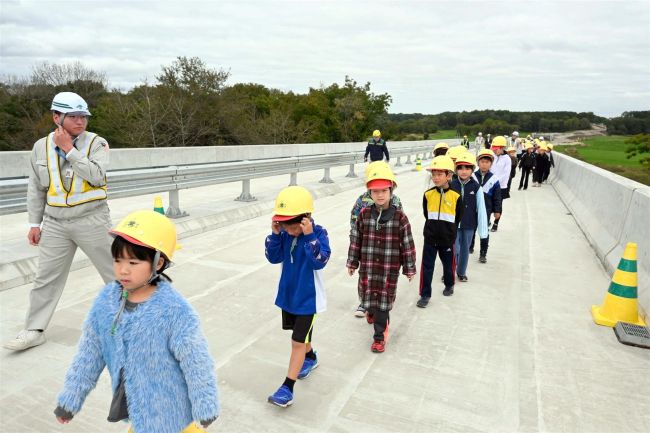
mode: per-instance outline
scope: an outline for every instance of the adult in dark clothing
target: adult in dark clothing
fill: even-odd
[[[528,181],[530,173],[534,169],[535,165],[535,153],[533,153],[533,147],[531,144],[527,143],[519,163],[519,169],[522,171],[518,190],[522,190],[522,186],[525,191],[528,187]]]
[[[389,161],[389,153],[386,145],[386,141],[381,138],[381,134],[379,130],[375,130],[373,133],[373,139],[368,142],[365,152],[364,157],[364,162],[368,162],[368,157],[370,157],[370,162],[379,161],[383,160],[384,156],[387,162]]]
[[[463,138],[462,142],[461,140],[461,145],[465,147],[467,149],[469,149],[470,143],[467,135],[464,135]]]
[[[491,135],[492,134],[487,134],[485,141],[485,149],[491,149],[491,147],[493,139]]]

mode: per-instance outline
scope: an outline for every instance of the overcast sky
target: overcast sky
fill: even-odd
[[[300,93],[323,84],[342,83],[346,74],[363,83],[369,81],[374,92],[390,94],[394,99],[389,112],[436,112],[481,109],[592,111],[610,117],[628,110],[650,110],[650,1],[562,1],[558,2],[490,1],[415,2],[351,1],[220,1],[208,2],[172,1],[22,1],[0,0],[0,50],[2,74],[28,75],[36,62],[62,63],[79,60],[92,69],[106,72],[110,86],[128,89],[148,78],[151,82],[162,66],[170,64],[177,56],[198,56],[210,67],[231,70],[229,83],[250,82]]]

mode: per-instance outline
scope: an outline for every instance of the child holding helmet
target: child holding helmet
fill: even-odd
[[[377,165],[367,172],[366,185],[375,204],[362,210],[351,232],[347,263],[348,275],[353,275],[355,270],[359,269],[358,293],[366,312],[367,323],[374,325],[374,333],[371,351],[377,353],[384,353],[389,327],[389,314],[394,304],[400,266],[404,275],[411,281],[416,272],[416,254],[409,221],[404,212],[391,204],[390,199],[396,184],[395,177],[388,165]]]
[[[486,211],[487,222],[489,227],[491,214],[494,213],[495,219],[500,217],[502,204],[501,195],[501,190],[499,182],[490,170],[495,156],[492,150],[485,149],[479,153],[478,160],[478,169],[474,172],[473,177],[477,180],[483,191]],[[486,257],[489,244],[489,233],[488,236],[480,239],[480,250],[479,263],[487,263]],[[472,253],[474,248],[474,235],[470,247],[470,253]]]
[[[265,254],[268,261],[274,264],[283,264],[275,302],[282,312],[282,329],[292,331],[291,341],[292,347],[288,371],[284,381],[275,393],[268,397],[268,402],[281,407],[287,407],[293,403],[295,380],[306,378],[319,365],[316,353],[312,347],[312,338],[314,323],[317,314],[325,311],[326,307],[325,289],[323,282],[323,269],[328,262],[331,253],[327,231],[319,225],[315,225],[311,216],[314,210],[313,199],[309,191],[302,186],[290,186],[281,190],[277,197],[271,227],[272,233],[265,238]]]
[[[456,271],[459,281],[464,282],[468,282],[467,271],[470,244],[475,231],[478,231],[481,240],[486,239],[488,235],[487,230],[487,218],[483,191],[477,180],[472,177],[473,171],[476,164],[473,156],[469,154],[465,154],[458,157],[455,162],[456,172],[458,177],[451,182],[451,188],[454,190],[460,190],[463,209],[462,214],[462,218],[458,227],[455,243],[455,252],[457,260],[457,267]]]
[[[372,198],[370,190],[366,189],[366,191],[358,197],[351,211],[350,224],[351,230],[355,228],[358,217],[361,212],[364,208],[372,206],[374,202]],[[385,161],[376,161],[366,165],[366,178],[370,170],[374,170],[381,166],[382,167],[387,167],[390,171],[390,166]],[[392,193],[390,199],[390,204],[401,210],[402,206],[401,202],[398,196]],[[354,313],[356,317],[365,317],[366,312],[361,299],[359,305]]]
[[[426,222],[423,229],[424,240],[420,286],[420,298],[417,303],[417,307],[424,308],[429,304],[432,291],[431,287],[435,263],[436,253],[440,258],[443,266],[444,296],[453,296],[454,284],[454,257],[453,248],[456,238],[457,227],[462,218],[463,208],[460,192],[452,189],[450,185],[452,174],[455,168],[450,156],[436,156],[432,161],[430,166],[426,168],[430,172],[434,186],[423,193],[423,211]]]
[[[166,217],[156,212],[145,210],[130,213],[110,233],[114,238],[111,248],[115,280],[105,286],[96,299],[85,322],[77,354],[66,375],[63,391],[59,394],[55,414],[59,423],[67,423],[80,411],[87,394],[94,388],[103,369],[107,366],[112,382],[113,396],[108,417],[110,423],[128,419],[134,432],[179,433],[202,432],[195,422],[207,427],[219,416],[220,410],[214,364],[200,326],[198,315],[190,305],[171,285],[171,280],[163,273],[169,266],[176,247],[176,230],[174,224]]]

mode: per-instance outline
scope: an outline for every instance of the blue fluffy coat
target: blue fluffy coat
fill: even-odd
[[[152,296],[133,311],[123,313],[114,335],[111,334],[111,325],[120,305],[121,287],[115,282],[107,284],[97,297],[85,322],[77,354],[67,373],[63,390],[58,397],[58,405],[74,414],[80,411],[87,394],[94,388],[103,368],[107,366],[111,377],[113,391],[118,387],[121,369],[123,369],[130,421],[135,433],[179,433],[193,421],[208,420],[219,415],[220,410],[214,365],[196,313],[187,301],[166,281],[161,281]]]

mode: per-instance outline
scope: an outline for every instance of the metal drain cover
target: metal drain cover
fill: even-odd
[[[620,343],[644,348],[650,348],[650,332],[647,327],[624,322],[617,322],[614,328],[614,331]]]

